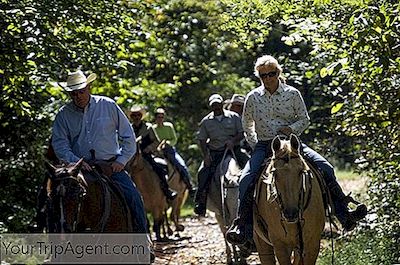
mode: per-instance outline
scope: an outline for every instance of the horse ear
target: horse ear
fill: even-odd
[[[281,147],[281,143],[280,138],[281,137],[277,136],[273,139],[272,144],[272,149],[274,152],[278,151]]]
[[[53,177],[55,176],[56,167],[54,167],[47,159],[45,162],[46,169],[47,168],[48,172],[52,178]]]
[[[296,150],[297,152],[298,154],[300,150],[299,151],[300,146],[300,142],[298,138],[295,134],[291,134],[290,137],[290,142],[292,150]]]
[[[79,172],[80,171],[82,166],[83,158],[82,158],[72,167],[71,172],[72,176],[77,176]]]

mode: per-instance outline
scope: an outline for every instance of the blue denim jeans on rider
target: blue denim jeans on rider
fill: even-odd
[[[242,221],[246,224],[245,230],[246,238],[251,238],[253,221],[252,214],[247,214],[243,216],[240,215],[250,206],[245,203],[241,203],[245,200],[246,193],[254,191],[254,187],[261,169],[262,164],[267,157],[272,156],[271,141],[261,142],[257,143],[250,159],[243,170],[239,185],[239,211],[238,215],[246,219]],[[329,188],[331,182],[332,183],[337,181],[334,172],[333,166],[323,157],[315,151],[306,145],[302,143],[303,154],[305,158],[315,163],[315,164],[323,173],[324,179]],[[336,215],[339,219],[343,215],[346,209],[344,204],[339,202],[336,200],[334,203]]]
[[[141,233],[148,233],[148,228],[147,223],[142,196],[138,191],[135,185],[126,171],[117,172],[113,173],[112,178],[114,181],[118,183],[124,194],[126,201],[131,212],[132,217],[132,221],[136,219],[136,225],[139,227],[134,227],[134,232]]]
[[[183,159],[179,154],[174,147],[170,146],[166,146],[164,149],[164,153],[167,159],[176,167],[180,174],[182,174],[182,177],[190,180],[190,177],[189,172],[184,160]]]

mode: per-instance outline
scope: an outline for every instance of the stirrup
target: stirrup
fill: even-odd
[[[351,191],[346,197],[345,195],[344,202],[348,205],[350,203],[352,203],[356,205],[361,205],[361,203],[357,201],[351,196]]]
[[[172,201],[177,197],[178,193],[176,191],[169,189],[168,190],[167,195],[166,193],[167,200]]]
[[[239,224],[242,222],[238,216],[233,222],[231,226],[226,233],[226,239],[229,243],[240,246],[244,245],[246,243],[245,230],[244,232],[245,228],[244,225]]]

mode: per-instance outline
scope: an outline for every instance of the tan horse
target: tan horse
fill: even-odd
[[[188,196],[188,192],[186,184],[184,183],[180,174],[178,170],[168,161],[167,162],[168,170],[169,174],[168,183],[170,188],[177,192],[177,197],[170,203],[171,209],[172,207],[170,217],[173,222],[175,226],[176,231],[179,232],[184,230],[184,226],[180,222],[181,209],[185,202]]]
[[[164,212],[168,207],[167,199],[161,189],[160,182],[159,178],[152,168],[152,167],[143,157],[139,147],[138,151],[135,156],[131,159],[127,165],[127,170],[131,176],[138,189],[143,197],[145,209],[145,211],[152,214],[153,218],[153,230],[156,234],[156,238],[158,241],[162,240],[161,233],[161,228],[164,221]],[[164,230],[164,237],[166,237],[166,233]]]
[[[291,135],[289,140],[281,141],[278,136],[272,141],[273,157],[257,183],[254,212],[254,238],[260,258],[262,264],[276,264],[276,258],[281,265],[294,264],[315,264],[319,252],[321,235],[325,220],[323,199],[316,173],[312,171],[300,154],[300,143],[296,135]]]
[[[216,171],[211,181],[208,196],[207,208],[214,213],[222,233],[224,237],[226,250],[227,264],[233,264],[233,262],[242,264],[246,264],[246,258],[242,257],[240,252],[236,246],[230,244],[226,239],[226,233],[228,229],[237,215],[238,207],[239,187],[238,182],[241,174],[241,170],[237,162],[227,150],[225,150],[223,157],[220,163],[217,167]]]

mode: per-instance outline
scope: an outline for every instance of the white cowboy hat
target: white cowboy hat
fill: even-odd
[[[225,100],[225,102],[223,103],[230,104],[235,103],[239,103],[244,104],[245,100],[245,96],[238,94],[234,94],[231,99]]]
[[[138,112],[142,114],[142,120],[146,114],[146,111],[144,107],[138,105],[134,105],[130,108],[129,113],[129,115],[133,113],[134,113]]]
[[[155,114],[164,114],[165,116],[165,110],[162,108],[157,108],[155,112]]]
[[[89,83],[93,82],[97,77],[98,76],[94,73],[90,74],[87,78],[85,75],[81,70],[77,70],[79,71],[73,72],[68,74],[67,81],[65,82],[59,82],[58,85],[64,88],[65,91],[69,92],[82,89],[86,87]]]

